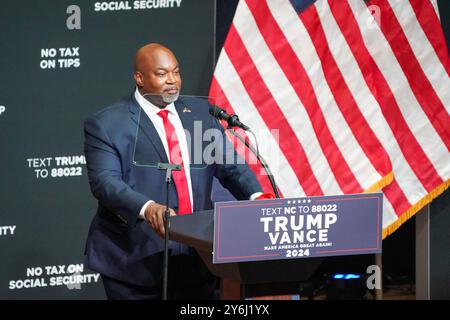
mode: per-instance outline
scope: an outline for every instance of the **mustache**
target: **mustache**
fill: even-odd
[[[164,88],[163,92],[164,91],[174,90],[178,90],[180,89],[176,86],[173,86],[169,87]]]

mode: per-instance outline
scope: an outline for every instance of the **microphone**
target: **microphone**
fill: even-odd
[[[211,105],[209,109],[209,113],[216,118],[221,120],[225,120],[231,128],[232,127],[238,127],[246,131],[251,131],[249,127],[245,125],[241,122],[240,121],[238,116],[234,114],[229,115],[226,111],[219,107],[215,105]]]

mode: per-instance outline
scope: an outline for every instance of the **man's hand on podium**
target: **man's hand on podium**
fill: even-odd
[[[160,237],[164,238],[165,234],[164,221],[164,216],[166,207],[163,205],[153,202],[148,205],[145,210],[145,217],[147,221],[150,225]],[[169,207],[170,216],[176,216],[176,214],[174,210],[170,208]]]
[[[274,194],[270,193],[264,193],[262,194],[255,199],[256,200],[261,200],[272,199],[276,198]]]

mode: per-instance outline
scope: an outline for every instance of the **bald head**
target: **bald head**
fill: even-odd
[[[142,95],[149,94],[157,94],[162,96],[164,101],[169,103],[175,101],[178,97],[181,86],[181,79],[177,59],[170,49],[158,43],[151,43],[142,47],[136,52],[134,60],[134,76],[138,89]]]
[[[157,63],[159,58],[164,55],[169,56],[176,61],[175,55],[173,54],[171,50],[164,46],[158,43],[150,43],[140,48],[136,53],[134,59],[134,65],[135,71],[145,72],[146,68],[148,68],[149,64],[153,64]]]

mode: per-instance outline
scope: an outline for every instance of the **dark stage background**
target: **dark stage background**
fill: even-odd
[[[104,295],[99,276],[83,267],[84,246],[89,224],[96,211],[96,203],[89,189],[83,150],[83,121],[90,114],[131,93],[134,89],[132,59],[137,48],[149,42],[162,42],[174,51],[180,63],[183,76],[183,95],[207,95],[214,64],[215,0],[190,0],[164,1],[169,7],[148,8],[134,6],[148,2],[133,1],[101,2],[87,0],[26,0],[22,1],[2,1],[0,13],[0,105],[3,111],[0,115],[0,199],[0,299],[103,299]],[[69,279],[79,279],[78,284],[70,283]]]

